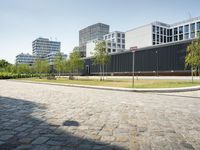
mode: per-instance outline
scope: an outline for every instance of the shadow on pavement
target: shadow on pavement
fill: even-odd
[[[27,100],[17,99],[6,97],[0,97],[0,150],[9,150],[14,149],[19,150],[23,149],[30,150],[28,149],[47,150],[52,149],[54,150],[59,149],[66,150],[73,149],[88,150],[92,149],[97,150],[103,149],[104,150],[125,150],[125,148],[91,139],[78,137],[68,132],[60,130],[59,127],[64,126],[67,128],[81,126],[78,122],[71,120],[66,120],[63,124],[59,125],[55,125],[51,123],[46,122],[44,117],[36,118],[38,113],[41,114],[45,114],[46,106],[43,104],[32,102]]]

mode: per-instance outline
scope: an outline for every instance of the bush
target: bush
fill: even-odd
[[[0,72],[0,79],[9,79],[24,78],[37,77],[40,75],[36,74],[19,74],[4,72]]]

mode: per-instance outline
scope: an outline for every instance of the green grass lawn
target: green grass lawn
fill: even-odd
[[[87,77],[76,80],[78,79],[72,80],[67,79],[69,78],[59,78],[56,80],[52,80],[35,78],[19,79],[22,80],[38,82],[58,83],[67,84],[71,84],[88,85],[99,86],[116,87],[131,88],[132,86],[132,80],[119,80],[121,79],[114,80],[108,79],[104,81],[100,81],[96,79],[87,79]],[[200,80],[196,80],[193,84],[191,81],[187,80],[150,80],[144,79],[146,80],[138,79],[140,80],[135,80],[135,88],[171,88],[184,87],[188,87],[200,85]]]

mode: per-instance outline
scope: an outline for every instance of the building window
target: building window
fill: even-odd
[[[117,37],[121,37],[119,32],[118,34],[117,32]]]
[[[160,34],[163,34],[163,29],[164,28],[160,27]]]
[[[117,39],[117,42],[120,43],[122,41],[119,39]]]
[[[193,38],[195,38],[195,33],[193,32],[192,31],[190,37]]]
[[[155,26],[152,26],[152,32],[155,33]]]
[[[164,28],[164,35],[166,35],[166,28]]]
[[[116,47],[116,43],[112,43],[112,46],[115,47]]]
[[[200,30],[200,22],[197,22],[197,30]]]
[[[180,35],[179,36],[179,40],[183,40],[183,34],[182,34]]]
[[[114,52],[116,52],[116,49],[111,50]]]
[[[160,42],[163,43],[163,36],[160,36]]]
[[[156,27],[156,33],[159,34],[159,27]]]
[[[107,36],[105,36],[105,39],[107,39]]]
[[[184,35],[184,39],[189,39],[189,33],[187,33]]]
[[[176,28],[174,28],[174,35],[177,35],[178,33],[178,29]]]
[[[111,36],[109,34],[108,36],[109,40]]]
[[[159,35],[157,35],[157,42],[159,42]]]
[[[125,38],[125,34],[122,34],[122,38]]]
[[[122,39],[122,43],[125,43],[125,41],[126,40]]]
[[[184,32],[187,33],[189,32],[189,25],[185,25],[184,28]]]
[[[121,45],[119,44],[117,44],[117,48],[121,48]]]
[[[166,36],[164,36],[164,43],[166,43]]]
[[[125,49],[125,45],[122,45],[122,48]]]
[[[115,42],[115,39],[112,39],[112,42]]]
[[[111,43],[107,43],[107,44],[110,48],[111,44]]]
[[[155,41],[155,34],[153,34],[153,41]]]
[[[111,51],[110,47],[108,50],[108,53],[112,52]]]
[[[180,26],[179,29],[179,34],[182,34],[183,32],[183,26]]]
[[[112,39],[114,36],[114,32],[112,35]]]
[[[153,46],[154,45],[157,43],[153,42]]]
[[[178,35],[174,36],[174,41],[178,41],[178,36],[176,36]]]

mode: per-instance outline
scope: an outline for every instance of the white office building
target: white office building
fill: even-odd
[[[22,54],[18,54],[16,57],[16,64],[25,64],[32,65],[35,61],[35,56],[32,55],[27,53],[28,54],[20,53]]]
[[[168,24],[160,22],[157,21],[150,24],[146,25],[130,30],[125,33],[126,39],[126,48],[127,50],[133,47],[142,48],[142,47],[146,47],[154,45],[158,45],[168,43],[170,43],[182,41],[196,38],[200,33],[200,17],[196,17],[188,20],[183,21],[173,24]]]
[[[115,32],[112,32],[108,34],[104,35],[104,40],[106,41],[106,45],[107,51],[108,53],[112,53],[121,52],[125,50],[125,33],[123,32],[117,31],[113,31]]]
[[[125,49],[125,33],[123,32],[117,31],[113,31],[115,32],[112,32],[103,36],[103,39],[106,43],[106,49],[109,54],[120,52],[124,51]],[[94,40],[88,41],[86,45],[86,57],[90,57],[93,56],[96,43],[99,41],[103,41],[102,40],[96,39]]]

